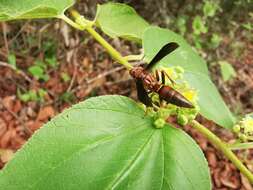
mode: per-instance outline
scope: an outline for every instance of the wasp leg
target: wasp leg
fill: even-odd
[[[161,73],[162,73],[162,77],[166,78],[165,77],[165,76],[169,79],[172,84],[175,84],[175,82],[166,72],[162,70]],[[164,78],[164,80],[165,80],[165,79]]]
[[[138,80],[136,81],[137,91],[137,95],[139,100],[144,104],[149,107],[151,107],[152,106],[152,102],[148,95],[148,94],[143,85],[142,81]]]
[[[155,72],[155,77],[157,81],[160,81],[159,71],[157,69]]]
[[[165,72],[163,71],[161,71],[162,84],[166,85],[165,84]]]

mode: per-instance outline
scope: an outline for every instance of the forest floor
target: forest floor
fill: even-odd
[[[52,20],[42,21],[25,21],[2,23],[0,35],[0,169],[11,159],[13,155],[32,135],[36,131],[46,122],[66,108],[89,97],[108,94],[119,94],[136,99],[135,85],[128,72],[121,66],[112,60],[101,46],[97,43],[86,33],[76,31],[60,21]],[[236,37],[240,42],[240,56],[234,55],[228,46],[236,40],[224,35],[220,46],[211,54],[219,55],[236,69],[237,76],[231,80],[224,82],[221,77],[219,65],[208,64],[212,78],[229,107],[238,115],[253,112],[253,42],[245,38],[243,34],[237,31]],[[201,135],[187,126],[186,131],[193,136],[204,152],[210,166],[213,184],[213,189],[218,190],[238,189],[245,190],[253,190],[247,179],[240,174],[236,168]],[[224,140],[229,141],[235,137],[231,134],[203,118],[198,118],[201,122]],[[138,52],[137,46],[114,39],[109,42],[124,55]],[[237,154],[253,173],[253,151],[238,151]],[[28,70],[36,64],[42,68],[40,80]],[[87,10],[86,1],[78,9]],[[205,59],[209,59],[207,54],[203,49],[201,53]],[[152,21],[143,10],[140,14]],[[140,5],[136,5],[137,11]],[[214,60],[213,56],[210,62]]]

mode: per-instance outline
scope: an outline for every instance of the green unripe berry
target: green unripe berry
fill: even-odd
[[[247,135],[243,134],[239,134],[239,138],[242,142],[246,142],[248,139]]]
[[[178,124],[182,125],[183,126],[187,124],[188,122],[188,118],[184,115],[180,115],[182,114],[178,115],[177,120]]]
[[[240,125],[236,124],[238,125],[233,126],[233,132],[237,134],[239,133],[241,129]]]
[[[191,121],[195,119],[196,118],[196,114],[192,114],[188,116],[188,120]]]
[[[161,118],[157,118],[159,119],[156,119],[154,123],[155,127],[161,129],[159,128],[163,128],[165,124],[165,120]]]

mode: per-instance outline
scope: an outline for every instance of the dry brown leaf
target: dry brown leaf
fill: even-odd
[[[0,151],[1,161],[5,163],[6,163],[12,159],[14,154],[14,151],[10,149],[4,149]]]
[[[12,111],[15,99],[15,96],[7,96],[2,99],[3,104],[5,107],[7,109]]]
[[[55,111],[53,107],[51,106],[47,106],[45,107],[40,110],[38,115],[37,118],[38,121],[44,121],[48,119],[53,117],[55,115]]]

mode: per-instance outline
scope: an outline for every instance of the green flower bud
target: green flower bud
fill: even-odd
[[[239,134],[238,138],[239,136],[239,138],[242,142],[246,142],[248,139],[248,137],[244,134]]]
[[[182,125],[183,126],[187,124],[188,122],[188,118],[184,115],[180,114],[179,116],[178,114],[177,120],[178,124]]]
[[[154,123],[155,127],[159,129],[164,127],[165,123],[165,120],[161,118],[157,118],[159,119],[156,119]]]
[[[238,125],[233,126],[233,132],[237,134],[239,133],[241,129],[240,125],[236,124]]]
[[[188,120],[192,121],[193,120],[196,118],[196,114],[191,114],[188,116]]]

